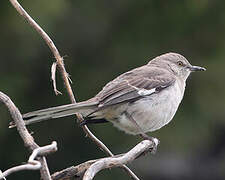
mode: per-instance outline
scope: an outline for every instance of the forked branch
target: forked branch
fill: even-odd
[[[52,175],[51,174],[52,180],[68,180],[77,179],[90,180],[101,170],[110,168],[119,167],[123,166],[123,165],[131,162],[137,158],[138,158],[146,153],[150,152],[150,149],[153,148],[153,142],[148,140],[144,140],[138,144],[128,152],[124,154],[117,155],[112,157],[108,157],[94,160],[87,161],[81,164],[67,168],[61,171],[57,172]]]

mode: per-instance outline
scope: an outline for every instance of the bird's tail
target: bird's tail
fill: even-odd
[[[98,103],[96,102],[85,101],[80,103],[64,105],[50,108],[39,110],[23,114],[23,118],[25,123],[25,125],[27,125],[43,121],[45,120],[58,118],[72,115],[78,113],[80,113],[85,116],[97,110],[97,107]],[[16,126],[15,125],[14,122],[11,122],[9,127],[11,128]]]

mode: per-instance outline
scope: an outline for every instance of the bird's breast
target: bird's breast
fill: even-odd
[[[130,134],[139,134],[141,128],[143,132],[148,132],[157,130],[164,126],[170,122],[174,116],[183,97],[183,93],[177,81],[175,84],[166,89],[162,90],[161,92],[150,95],[143,98],[137,101],[124,105],[120,110],[121,112],[119,117],[110,120],[115,126],[124,131]],[[137,123],[140,128],[138,128],[136,124],[126,115],[129,114]],[[122,113],[125,112],[127,113]]]

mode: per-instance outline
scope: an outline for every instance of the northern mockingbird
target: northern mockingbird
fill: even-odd
[[[80,113],[86,118],[83,124],[93,123],[110,122],[119,129],[124,131],[127,133],[135,135],[140,134],[145,137],[144,133],[154,131],[164,126],[170,122],[174,116],[183,97],[187,79],[191,72],[198,71],[205,71],[205,68],[197,66],[192,66],[184,56],[176,53],[167,53],[150,60],[148,64],[138,68],[136,68],[119,76],[109,83],[94,97],[86,101],[80,102],[75,104],[71,104],[59,106],[27,113],[23,115],[24,120],[27,125],[32,123],[39,122],[44,120],[58,118]]]

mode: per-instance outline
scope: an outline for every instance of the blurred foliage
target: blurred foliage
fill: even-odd
[[[192,64],[206,67],[207,71],[203,73],[195,73],[189,78],[184,99],[173,121],[167,126],[151,134],[159,138],[161,142],[158,152],[155,156],[148,155],[133,162],[131,166],[140,178],[145,179],[221,179],[225,179],[225,93],[224,72],[225,62],[225,0],[193,0],[185,1],[173,0],[169,1],[157,0],[145,0],[141,1],[129,0],[116,0],[112,1],[96,0],[66,0],[43,0],[35,1],[23,0],[22,4],[27,11],[44,29],[51,37],[64,57],[67,70],[70,74],[73,81],[72,87],[79,101],[87,99],[95,95],[105,83],[122,73],[133,68],[147,63],[149,59],[166,52],[172,51],[180,53],[187,57]],[[10,96],[22,113],[38,109],[69,103],[69,100],[60,77],[57,78],[58,88],[63,92],[62,96],[55,97],[50,79],[50,68],[54,58],[47,46],[38,34],[17,13],[8,1],[2,1],[0,7],[0,51],[1,55],[0,76],[0,90]],[[29,127],[34,133],[35,140],[41,145],[49,144],[55,139],[58,143],[59,151],[49,156],[48,161],[51,172],[59,170],[92,159],[105,156],[84,134],[72,116],[34,125]],[[29,155],[15,129],[7,129],[8,123],[11,119],[5,107],[1,105],[0,112],[1,116],[0,127],[0,167],[2,171],[27,160]],[[130,136],[113,128],[111,124],[102,124],[90,126],[94,133],[115,153],[123,153],[140,141],[139,137]],[[120,169],[102,171],[95,179],[129,179],[127,175]],[[39,172],[20,172],[8,177],[7,179],[39,179]]]

